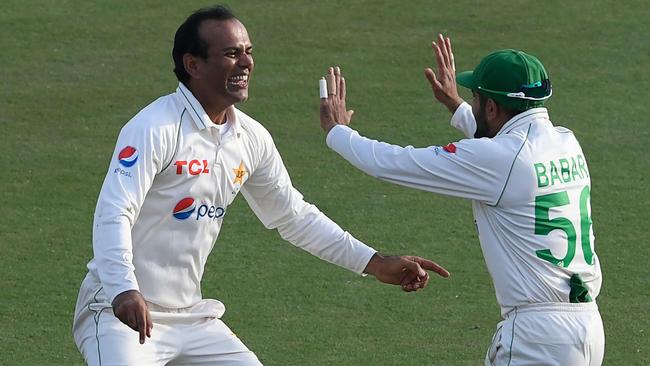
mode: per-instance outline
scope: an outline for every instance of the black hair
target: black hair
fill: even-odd
[[[190,78],[183,64],[183,56],[188,53],[204,59],[208,57],[208,46],[204,40],[202,40],[199,34],[199,28],[202,22],[206,20],[215,20],[220,21],[238,18],[225,6],[219,5],[212,7],[202,8],[191,14],[177,30],[175,34],[172,55],[174,63],[174,72],[177,78],[181,82],[186,83]]]

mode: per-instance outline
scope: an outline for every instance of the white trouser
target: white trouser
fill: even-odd
[[[485,366],[510,366],[533,365],[540,366],[544,365],[553,366],[600,366],[603,360],[605,339],[602,321],[596,303],[549,303],[533,304],[517,307],[506,315],[506,319],[499,323],[486,357]]]
[[[139,334],[124,324],[115,317],[99,284],[89,274],[82,284],[76,306],[73,333],[76,344],[88,364],[95,366],[130,365],[144,366],[155,365],[212,365],[235,366],[257,366],[262,365],[259,360],[219,318],[223,313],[223,305],[215,300],[205,300],[194,306],[186,309],[167,309],[148,303],[153,323],[151,338],[147,338],[142,346],[139,342]]]

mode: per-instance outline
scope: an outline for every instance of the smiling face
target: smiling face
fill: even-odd
[[[202,58],[187,54],[192,71],[188,71],[192,76],[190,81],[191,89],[196,89],[199,94],[209,99],[207,104],[216,105],[224,109],[233,104],[247,100],[248,96],[248,87],[254,64],[252,53],[252,46],[246,29],[243,24],[236,19],[221,20],[206,20],[201,23],[198,30],[201,39],[207,46],[207,58]]]

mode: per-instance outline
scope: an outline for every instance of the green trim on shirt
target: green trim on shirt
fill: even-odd
[[[506,180],[498,200],[497,201],[495,205],[489,205],[493,207],[498,206],[507,186],[511,174],[515,163],[519,154],[526,142],[528,138],[528,137],[532,124],[531,125],[530,123],[527,131],[526,136],[523,142],[514,158],[512,163]]]

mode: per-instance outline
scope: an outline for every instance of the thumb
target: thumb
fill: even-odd
[[[424,277],[426,276],[426,272],[424,270],[417,262],[404,258],[403,265],[408,271],[409,272],[415,275],[420,277]]]
[[[348,116],[348,119],[349,121],[352,117],[354,113],[354,110],[348,110],[347,112]]]
[[[434,71],[430,68],[426,68],[424,74],[425,72],[425,75],[432,87],[439,87],[441,86],[439,82],[438,82]]]
[[[445,268],[434,262],[430,260],[418,257],[412,257],[410,259],[417,263],[423,268],[427,270],[433,271],[440,275],[441,277],[446,278],[450,276],[450,274]]]

